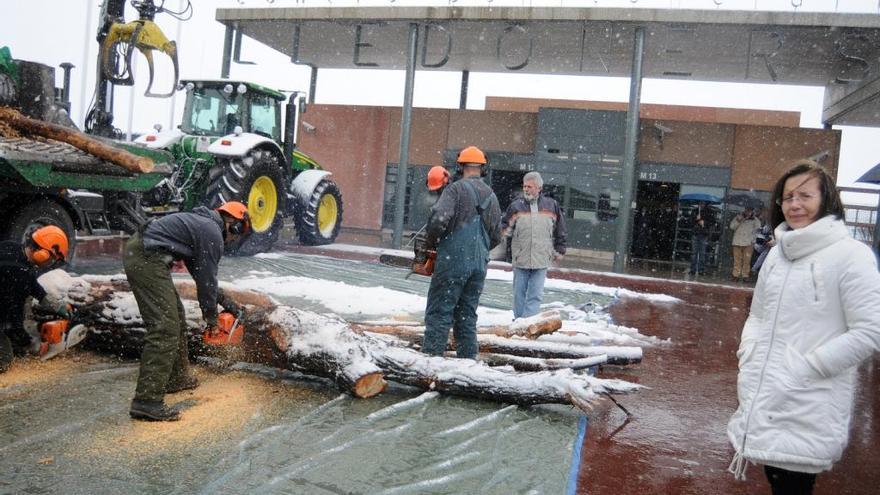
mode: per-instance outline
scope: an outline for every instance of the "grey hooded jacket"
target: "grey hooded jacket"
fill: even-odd
[[[176,213],[154,220],[147,225],[142,235],[145,249],[163,251],[171,255],[174,259],[183,261],[196,284],[199,303],[205,320],[210,324],[217,322],[218,284],[217,276],[219,263],[224,251],[224,223],[219,213],[205,207],[197,207],[191,212]]]

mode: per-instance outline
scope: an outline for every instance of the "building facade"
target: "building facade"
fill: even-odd
[[[453,170],[458,150],[474,144],[486,152],[492,168],[488,179],[504,208],[520,192],[521,178],[527,171],[538,170],[545,179],[545,190],[564,206],[569,228],[569,245],[575,253],[610,259],[615,245],[617,214],[621,194],[624,145],[625,103],[507,98],[487,98],[486,110],[413,109],[404,227],[416,231],[425,223],[431,203],[424,186],[428,168],[441,164]],[[636,174],[637,180],[630,258],[682,264],[690,257],[690,211],[701,197],[718,219],[710,243],[709,269],[724,270],[730,234],[725,228],[730,218],[742,209],[744,198],[766,204],[773,184],[795,159],[811,157],[819,160],[836,176],[840,143],[840,131],[798,128],[798,113],[674,106],[642,105]],[[331,169],[343,193],[345,208],[341,241],[371,245],[386,245],[393,218],[400,129],[401,108],[315,104],[301,117],[309,131],[300,131],[298,147]]]

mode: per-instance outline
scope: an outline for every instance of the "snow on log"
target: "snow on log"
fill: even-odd
[[[492,334],[503,337],[518,336],[524,336],[531,339],[554,332],[562,327],[562,321],[559,311],[553,310],[537,314],[530,317],[517,319],[509,325],[494,326],[490,327],[482,327],[478,328],[478,333],[483,334]]]
[[[607,355],[607,363],[620,365],[640,363],[644,352],[641,347],[607,346],[588,346],[550,342],[535,341],[523,339],[506,339],[488,335],[478,335],[479,352],[507,354],[519,356],[566,359],[579,359],[601,355]]]
[[[608,359],[607,355],[602,354],[590,357],[578,359],[557,359],[553,358],[547,359],[501,354],[484,353],[479,353],[476,359],[492,367],[508,366],[517,371],[541,371],[568,368],[566,369],[579,370],[584,369],[606,363]]]
[[[636,364],[642,361],[643,352],[640,347],[616,346],[594,346],[543,341],[544,337],[534,340],[519,338],[505,338],[490,334],[477,334],[479,353],[499,354],[548,359],[567,359],[578,360],[607,354],[607,363],[617,365]],[[386,335],[395,337],[413,346],[420,347],[424,337],[424,327],[406,326],[371,326],[359,325],[355,328],[369,333]],[[454,342],[450,342],[447,349],[454,349]]]
[[[585,410],[603,393],[620,393],[636,390],[641,386],[620,380],[607,380],[576,373],[569,368],[525,373],[505,367],[492,367],[474,360],[427,356],[413,349],[391,343],[392,338],[353,330],[351,325],[340,319],[276,304],[264,295],[250,291],[235,291],[223,286],[227,294],[245,307],[244,338],[240,346],[211,347],[201,343],[201,313],[197,303],[189,300],[187,281],[178,285],[187,315],[192,355],[223,356],[283,368],[332,379],[339,387],[358,397],[371,397],[384,391],[387,379],[425,389],[522,405],[549,403],[573,404]],[[144,333],[142,321],[126,280],[120,276],[90,276],[73,278],[61,271],[56,277],[54,290],[66,293],[66,298],[77,307],[77,319],[91,328],[88,341],[100,341],[99,350],[136,355],[140,351]],[[538,344],[525,338],[509,339],[482,334],[480,338]],[[531,362],[534,367],[553,367],[551,359],[545,363]],[[589,365],[582,360],[569,363],[574,367]],[[592,358],[597,362],[604,357],[593,352]]]
[[[531,405],[543,403],[570,403],[586,411],[591,410],[591,403],[596,401],[601,393],[620,393],[639,389],[639,385],[615,379],[602,379],[576,373],[568,369],[527,373],[513,372],[487,366],[474,360],[428,356],[406,348],[389,346],[386,351],[376,356],[377,363],[383,368],[390,380],[430,390],[435,390],[454,395],[467,396],[521,405]]]

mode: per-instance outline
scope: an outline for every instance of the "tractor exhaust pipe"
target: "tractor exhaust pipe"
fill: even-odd
[[[290,96],[286,104],[285,130],[283,146],[284,157],[289,166],[292,162],[292,155],[295,145],[297,115],[299,110],[297,103],[299,92],[295,90]]]
[[[69,114],[70,108],[70,98],[71,76],[71,70],[75,67],[72,63],[64,62],[58,66],[63,70],[63,83],[61,97],[61,106],[64,106]]]

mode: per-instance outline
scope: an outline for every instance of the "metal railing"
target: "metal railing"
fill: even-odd
[[[855,239],[865,243],[870,246],[874,246],[874,238],[876,230],[878,210],[878,199],[880,199],[880,190],[854,187],[839,187],[844,203],[845,223],[849,229],[851,234]]]

